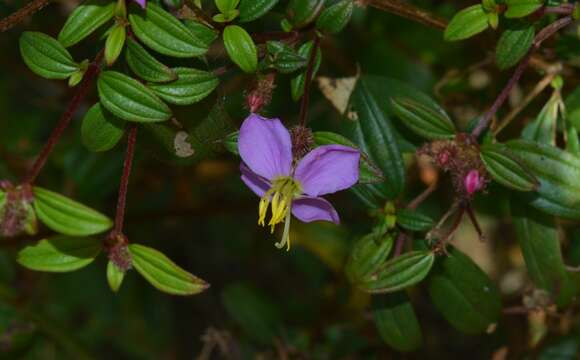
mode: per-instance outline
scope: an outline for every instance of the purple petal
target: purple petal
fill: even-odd
[[[146,8],[147,0],[133,0],[138,4],[144,9]]]
[[[302,186],[304,193],[311,196],[317,196],[326,194],[349,188],[358,182],[359,174],[359,164],[360,152],[356,149],[340,145],[325,145],[314,149],[301,160],[296,169],[294,177],[299,181]]]
[[[240,170],[242,174],[241,177],[242,181],[255,193],[260,197],[264,195],[266,191],[270,189],[271,185],[267,180],[252,172],[243,162],[240,166]]]
[[[241,158],[253,172],[269,180],[279,176],[287,176],[291,173],[292,155],[292,148],[290,135],[288,131],[278,119],[267,119],[255,114],[251,114],[243,123],[240,130],[238,144],[238,148]]]
[[[329,221],[339,225],[340,222],[339,215],[331,204],[325,199],[318,197],[301,197],[293,201],[292,206],[292,212],[295,217],[304,222],[323,221]]]

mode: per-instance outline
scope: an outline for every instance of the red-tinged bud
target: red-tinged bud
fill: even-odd
[[[465,189],[468,195],[472,195],[476,192],[480,190],[484,187],[485,182],[484,178],[480,175],[479,171],[474,169],[467,174],[464,179],[464,183]]]
[[[254,87],[246,96],[246,103],[247,107],[251,113],[257,113],[270,103],[272,97],[272,93],[275,87],[275,73],[270,73],[266,75],[259,77]]]
[[[129,251],[128,246],[128,240],[125,235],[118,233],[112,232],[107,240],[107,245],[108,257],[111,262],[116,265],[118,269],[124,272],[132,268],[132,257]]]

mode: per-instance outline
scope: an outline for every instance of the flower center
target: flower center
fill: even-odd
[[[259,215],[258,224],[264,227],[268,208],[271,204],[271,211],[272,215],[268,224],[271,228],[271,232],[273,233],[276,225],[285,221],[284,233],[281,241],[275,244],[278,248],[282,248],[286,244],[289,251],[290,246],[289,231],[289,226],[291,215],[291,210],[292,200],[302,193],[302,187],[296,180],[288,176],[275,178],[272,182],[272,186],[262,197],[259,204]]]

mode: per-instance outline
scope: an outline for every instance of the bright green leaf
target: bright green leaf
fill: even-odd
[[[263,16],[275,6],[280,0],[241,0],[239,8],[240,14],[239,22],[249,22],[257,19]]]
[[[245,73],[252,73],[256,71],[258,63],[258,58],[257,49],[251,37],[242,27],[235,25],[228,25],[223,32],[223,38],[225,47],[230,59],[242,69]]]
[[[116,3],[108,0],[90,0],[83,3],[76,7],[72,14],[68,18],[58,36],[58,41],[65,47],[73,46],[91,34],[97,29],[103,25],[113,17],[116,6]]]
[[[81,238],[62,236],[56,236],[51,238],[41,240],[37,243],[26,247],[19,251],[17,258],[18,263],[27,268],[32,270],[50,272],[68,272],[77,270],[86,266],[93,262],[102,249],[102,241],[92,238]]]
[[[91,107],[84,117],[81,128],[81,137],[84,145],[91,151],[98,152],[107,151],[113,148],[119,141],[123,135],[126,123],[122,120],[116,117],[103,108],[102,104],[98,103]]]
[[[429,102],[423,102],[418,98],[405,98],[401,97],[392,99],[393,108],[394,112],[409,129],[421,136],[427,139],[433,140],[438,139],[451,139],[455,137],[456,131],[455,126],[444,110],[439,107],[433,107]]]
[[[519,18],[524,17],[531,14],[540,8],[543,4],[543,0],[506,0],[505,2],[507,9],[504,15],[508,18]]]
[[[73,59],[69,52],[56,40],[49,36],[39,32],[24,32],[21,36],[19,41],[21,54],[25,63],[32,71],[38,75],[48,79],[65,79],[72,75],[79,70],[79,66]]]
[[[481,158],[487,170],[495,181],[506,187],[519,191],[533,191],[538,189],[539,183],[535,176],[528,170],[522,166],[522,165],[506,147],[500,144],[489,144],[481,147]]]
[[[526,55],[532,44],[535,34],[535,30],[533,24],[524,24],[515,27],[506,29],[503,33],[498,42],[496,48],[496,62],[499,68],[503,70],[511,67],[515,65]]]
[[[136,41],[130,38],[128,38],[127,45],[126,57],[127,63],[131,69],[136,75],[144,80],[154,82],[169,82],[177,79],[177,75],[172,69],[158,61],[144,48]]]
[[[108,261],[107,268],[107,281],[110,287],[113,292],[118,292],[123,281],[124,280],[125,272],[118,268],[112,261]]]
[[[473,36],[485,30],[489,27],[488,17],[481,4],[477,4],[466,8],[458,12],[449,23],[444,34],[445,41],[456,41],[465,39]]]

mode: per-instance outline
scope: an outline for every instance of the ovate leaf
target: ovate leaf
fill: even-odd
[[[171,82],[160,84],[151,83],[147,86],[154,91],[161,98],[171,104],[184,105],[189,105],[200,101],[209,95],[219,84],[219,80],[216,75],[211,72],[204,71],[191,68],[176,68],[172,70],[177,76],[177,80]]]
[[[451,248],[449,255],[441,260],[434,269],[429,282],[429,292],[432,300],[436,307],[450,324],[462,332],[469,334],[484,333],[494,324],[498,321],[501,313],[501,299],[497,289],[486,274],[468,257],[455,248]]]
[[[96,0],[94,1],[86,1],[79,5],[75,9],[69,17],[58,36],[58,41],[65,47],[73,46],[88,36],[108,21],[113,17],[116,4],[114,1],[102,0]]]
[[[507,9],[504,15],[508,18],[519,18],[524,17],[531,14],[537,10],[545,3],[541,0],[506,0]]]
[[[434,225],[434,221],[430,217],[419,212],[415,210],[407,209],[399,209],[396,214],[396,220],[398,225],[407,230],[411,231],[415,231],[422,232],[430,230]]]
[[[56,236],[51,238],[41,240],[37,243],[26,247],[19,251],[17,261],[23,266],[32,270],[51,272],[68,272],[77,270],[91,264],[102,249],[102,241],[94,238],[82,238],[62,236]]]
[[[165,121],[171,117],[171,110],[153,92],[138,81],[118,72],[112,71],[105,71],[100,74],[97,85],[101,102],[105,108],[115,115],[127,121],[142,122],[154,122]]]
[[[124,280],[125,272],[118,267],[110,260],[107,265],[107,281],[110,287],[113,292],[117,292],[122,284],[123,280]]]
[[[257,19],[263,16],[275,6],[280,0],[241,0],[239,8],[239,22],[249,22]]]
[[[256,71],[258,62],[258,58],[257,49],[251,37],[242,27],[235,25],[227,25],[223,32],[223,39],[226,50],[231,60],[241,68],[245,73],[252,73]]]
[[[305,26],[309,24],[315,20],[320,12],[326,0],[290,0],[287,10],[287,13],[292,24],[294,28],[300,28]]]
[[[380,269],[357,285],[363,290],[372,293],[390,293],[410,287],[422,281],[428,274],[433,264],[435,257],[433,253],[429,251],[414,251],[402,255],[391,260],[382,265]]]
[[[480,156],[487,170],[495,181],[506,187],[519,191],[533,191],[538,189],[540,185],[535,176],[518,161],[508,148],[500,144],[490,144],[482,146]]]
[[[152,49],[162,54],[180,58],[185,58],[203,55],[207,50],[207,45],[202,41],[194,36],[192,32],[182,23],[172,15],[150,1],[147,1],[147,10],[139,10],[129,15],[129,20],[131,24],[131,28],[139,40]]]
[[[103,108],[102,104],[98,103],[92,106],[84,117],[81,128],[81,136],[83,143],[90,151],[99,152],[110,150],[117,144],[123,135],[126,123],[122,120],[116,117]]]
[[[147,50],[141,46],[138,42],[130,38],[129,38],[127,42],[126,60],[128,65],[135,74],[144,80],[154,82],[166,82],[176,80],[178,75],[173,70],[160,62],[147,52]]]
[[[21,36],[19,41],[21,54],[25,63],[32,71],[38,75],[48,79],[65,79],[72,75],[79,70],[79,66],[73,59],[69,52],[56,40],[49,36],[39,32],[24,32]]]
[[[392,99],[393,108],[394,112],[409,129],[421,136],[428,139],[450,139],[454,137],[456,132],[455,126],[444,110],[438,107],[433,107],[430,103],[424,102],[417,98],[407,98],[401,97]]]
[[[413,307],[405,293],[399,292],[399,293],[378,295],[372,296],[372,313],[376,327],[381,337],[385,343],[397,350],[403,352],[408,352],[413,351],[419,348],[423,341],[422,332]]]
[[[377,236],[376,234],[369,234],[358,240],[354,245],[344,270],[352,283],[357,283],[372,276],[383,265],[390,253],[394,242],[392,235]]]
[[[354,0],[343,0],[323,10],[317,20],[316,25],[319,30],[332,34],[336,34],[343,30],[350,20],[354,7]]]
[[[48,227],[53,230],[60,233],[71,236],[87,236],[101,233],[109,229],[112,225],[112,221],[104,215],[84,205],[54,192],[38,187],[34,187],[33,190],[35,200],[34,205],[38,218]]]
[[[163,254],[157,250],[138,244],[130,244],[129,249],[132,256],[133,266],[148,282],[161,291],[175,295],[195,295],[205,290],[210,286],[206,282],[184,270],[177,265]]]
[[[465,39],[473,36],[487,29],[489,25],[487,14],[480,3],[479,5],[474,5],[464,9],[457,13],[452,19],[445,30],[444,37],[446,41],[456,41]]]
[[[193,20],[184,20],[183,23],[192,33],[195,37],[204,43],[206,47],[210,48],[209,47],[219,36],[218,32],[197,21]]]
[[[108,66],[112,66],[120,55],[123,48],[125,44],[126,36],[126,31],[125,26],[121,25],[115,25],[107,37],[105,48],[104,58]]]
[[[511,28],[509,28],[504,31],[497,44],[496,51],[496,62],[499,68],[503,70],[511,67],[517,64],[526,54],[532,45],[535,34],[535,30],[533,24],[524,24]]]

